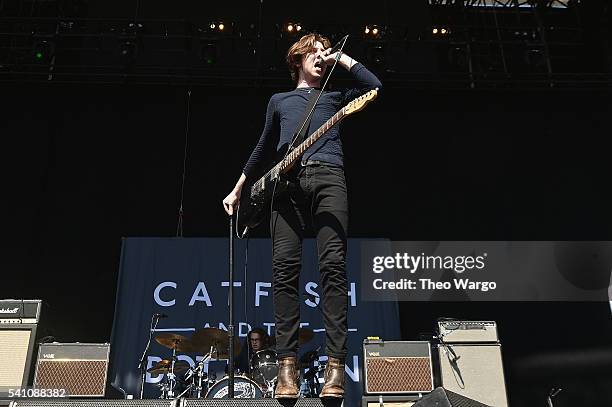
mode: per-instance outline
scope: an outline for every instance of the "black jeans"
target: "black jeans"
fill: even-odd
[[[302,241],[305,234],[312,232],[316,235],[322,296],[322,310],[326,332],[326,355],[344,360],[346,356],[347,320],[348,296],[347,291],[346,260],[348,216],[347,190],[343,169],[322,164],[303,167],[292,178],[292,183],[289,188],[276,198],[271,219],[271,234],[273,241],[273,286],[277,349],[279,357],[293,356],[297,354],[298,344],[300,297],[299,275],[301,267]]]

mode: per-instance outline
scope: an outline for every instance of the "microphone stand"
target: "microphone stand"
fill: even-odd
[[[139,362],[138,368],[141,372],[141,377],[140,390],[139,394],[141,399],[143,399],[144,387],[145,382],[146,378],[146,365],[145,360],[147,356],[150,346],[153,332],[156,328],[160,318],[160,314],[154,314],[151,319],[151,321],[148,340],[145,348]]]
[[[229,310],[228,333],[229,346],[228,375],[228,399],[234,399],[234,320],[233,305],[234,307],[233,294],[234,268],[233,258],[234,260],[233,222],[233,218],[231,215],[229,218],[229,282],[228,305]]]

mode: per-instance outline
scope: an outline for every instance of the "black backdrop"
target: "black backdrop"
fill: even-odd
[[[386,90],[378,102],[343,123],[351,210],[351,237],[387,237],[404,240],[473,239],[610,239],[610,162],[606,147],[610,129],[609,93],[577,92],[434,92]],[[105,87],[33,86],[5,85],[2,123],[5,209],[2,220],[8,240],[2,260],[5,279],[0,297],[45,298],[43,332],[54,335],[61,341],[102,341],[110,339],[121,236],[171,236],[175,235],[183,158],[186,90],[166,87],[109,86]],[[249,90],[194,88],[185,191],[185,236],[226,236],[226,220],[219,202],[231,188],[260,132],[266,100],[273,89]],[[607,346],[612,329],[608,304],[465,304],[406,304],[401,307],[403,337],[414,338],[419,332],[430,330],[436,315],[498,319],[509,369],[513,362],[538,352]],[[511,396],[524,401],[532,393],[511,370],[508,375]],[[580,327],[566,328],[569,316],[580,319]],[[537,389],[542,394],[555,377]],[[551,325],[556,333],[550,340]]]

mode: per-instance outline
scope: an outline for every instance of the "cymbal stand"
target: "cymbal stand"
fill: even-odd
[[[175,341],[175,346],[173,346],[172,351],[172,355],[170,371],[167,375],[168,381],[168,386],[169,384],[167,396],[169,399],[174,397],[175,393],[174,394],[174,390],[176,386],[176,376],[174,373],[175,364],[176,360],[176,349],[178,342],[179,341]]]
[[[213,346],[211,346],[210,352],[207,354],[205,356],[198,364],[196,368],[198,376],[196,390],[196,397],[200,399],[203,395],[202,394],[203,385],[202,387],[202,381],[204,374],[204,364],[212,358]],[[208,381],[208,376],[207,379]]]

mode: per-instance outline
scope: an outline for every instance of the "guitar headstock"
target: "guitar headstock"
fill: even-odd
[[[363,109],[366,105],[368,103],[376,98],[378,92],[378,88],[371,90],[350,102],[345,106],[344,110],[345,116],[359,111]]]

